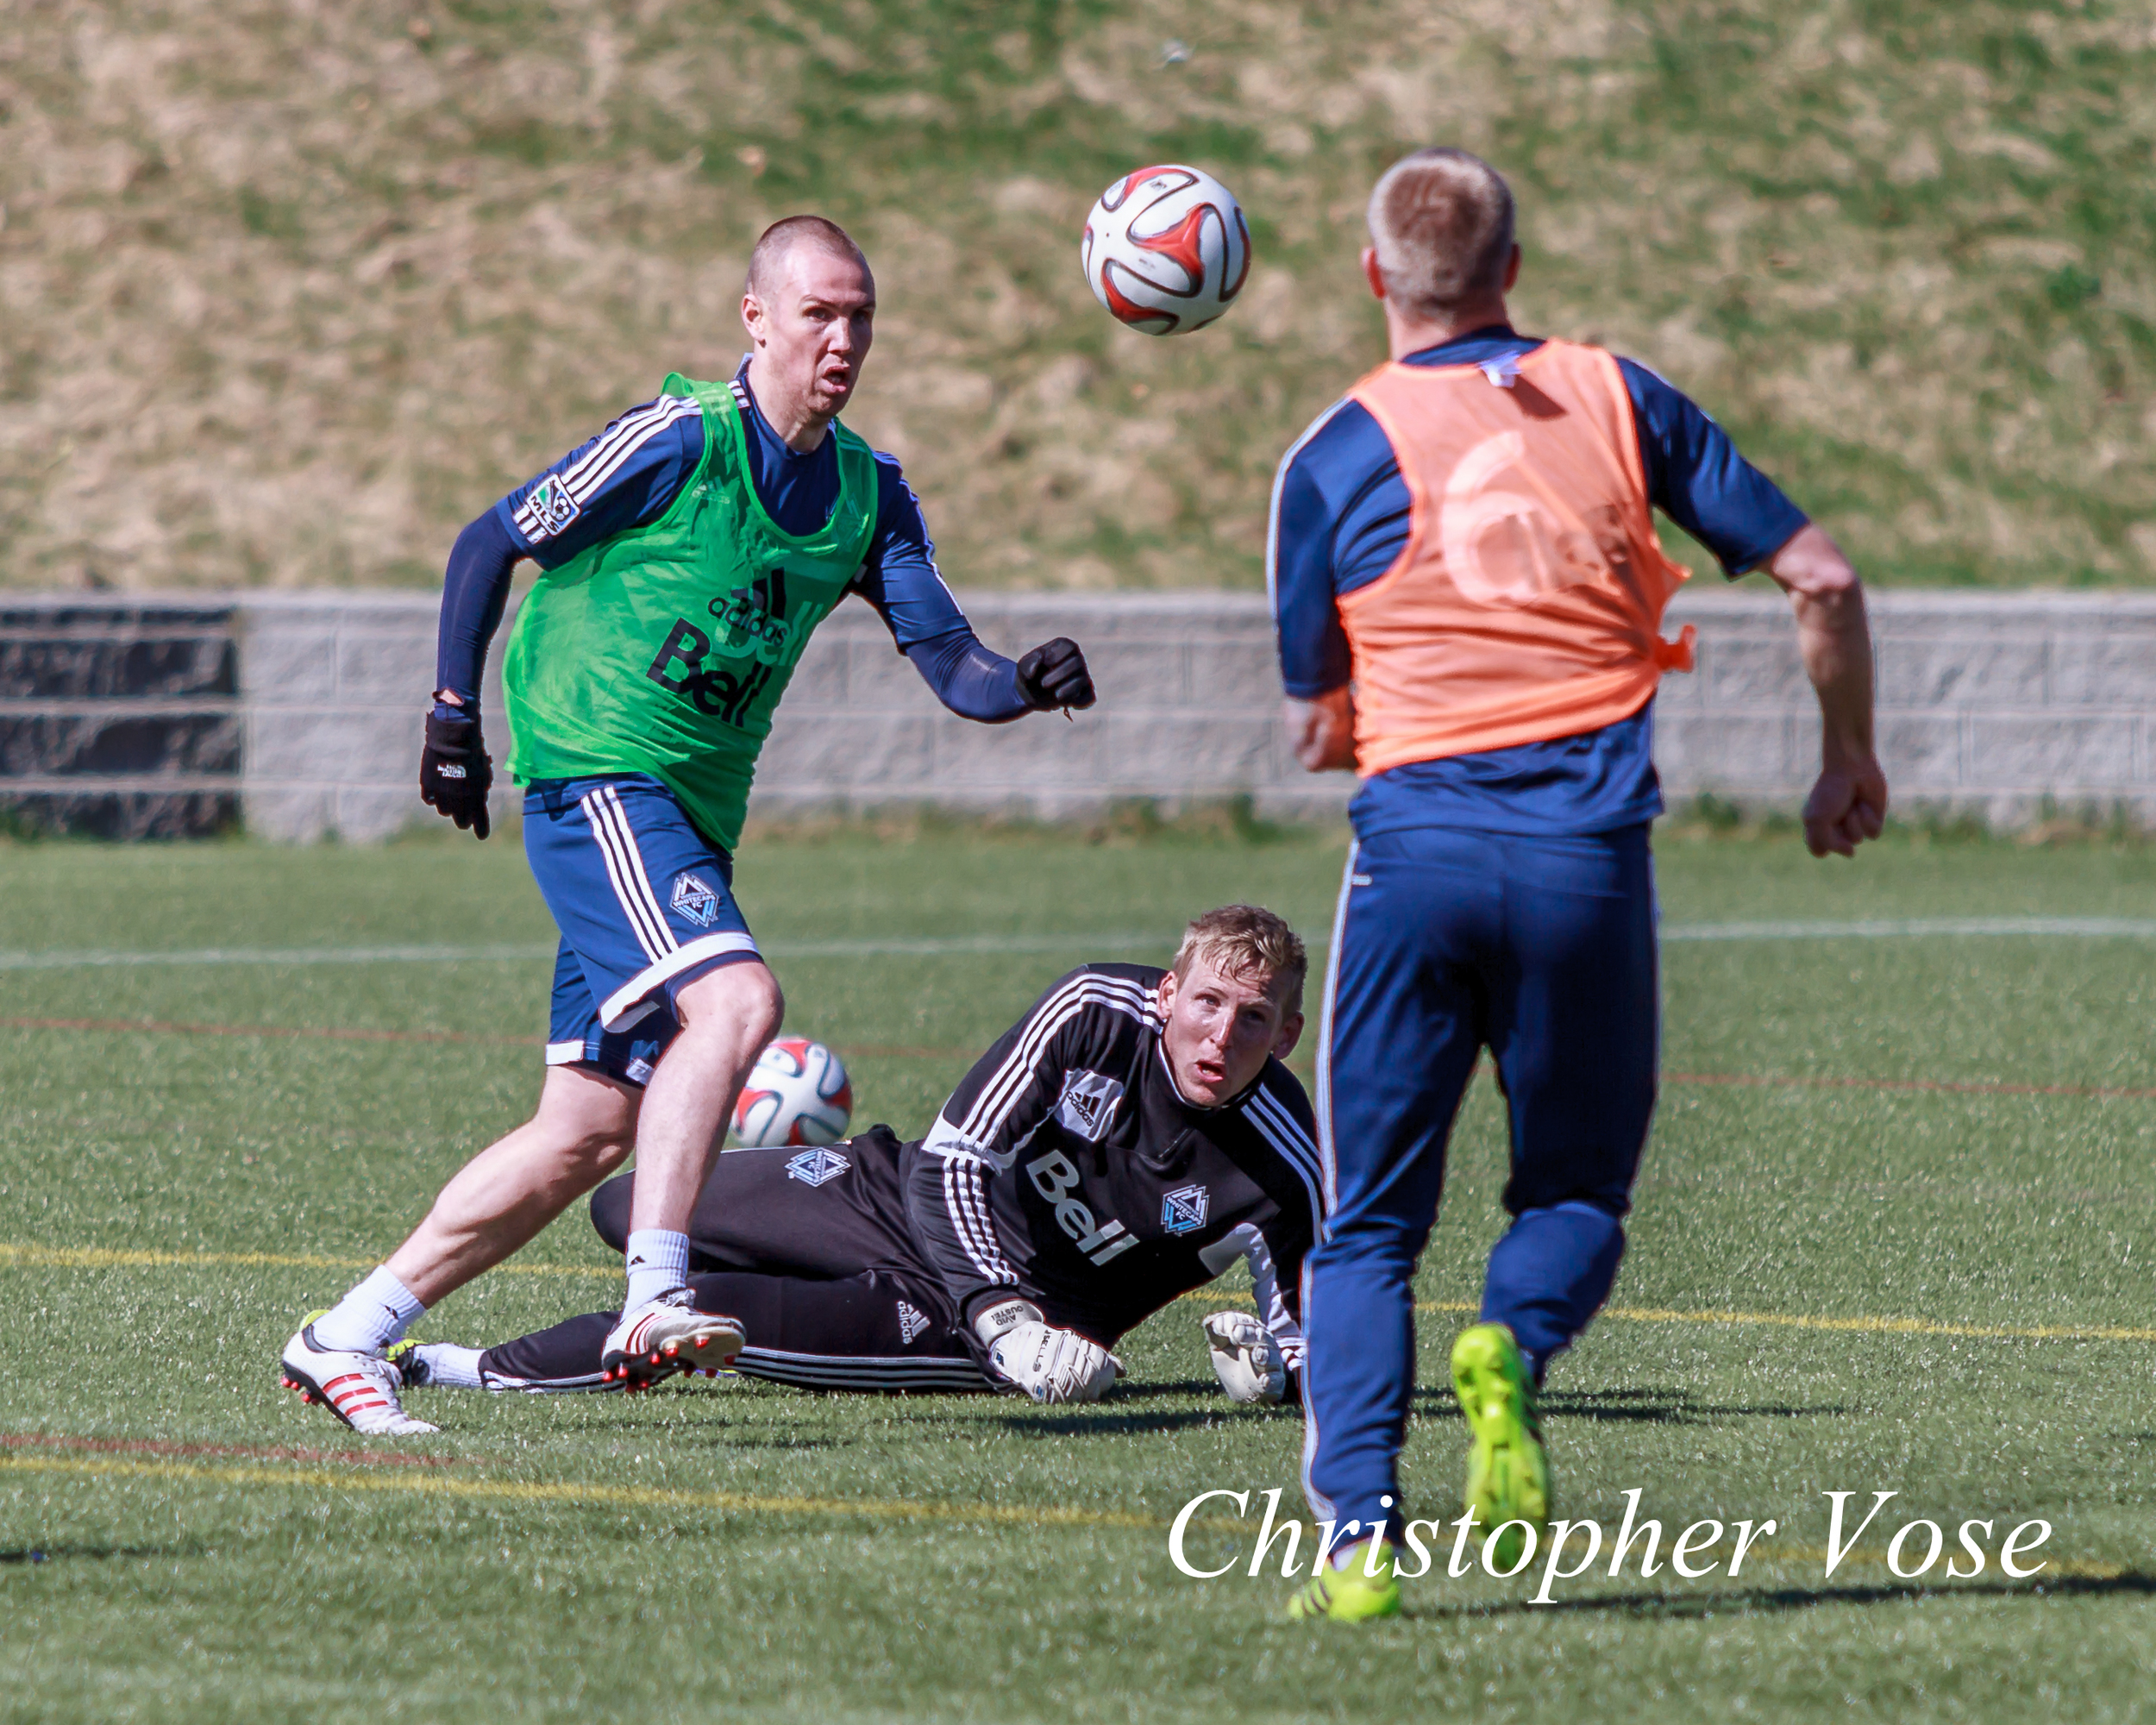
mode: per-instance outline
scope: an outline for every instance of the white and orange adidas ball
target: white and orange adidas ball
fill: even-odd
[[[1248,276],[1250,252],[1247,224],[1238,201],[1219,180],[1194,167],[1173,164],[1144,167],[1117,180],[1102,193],[1087,218],[1081,242],[1081,262],[1088,285],[1109,313],[1127,326],[1151,336],[1191,333],[1219,318],[1239,294]]]
[[[730,1124],[739,1147],[826,1145],[844,1138],[854,1101],[848,1074],[837,1057],[825,1045],[806,1038],[789,1038],[769,1043],[759,1056],[735,1107]]]

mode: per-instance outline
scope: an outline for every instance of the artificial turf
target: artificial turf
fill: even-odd
[[[1103,1406],[1047,1411],[1000,1398],[826,1398],[730,1381],[626,1399],[414,1395],[440,1437],[365,1442],[276,1389],[274,1354],[294,1320],[385,1251],[463,1156],[517,1120],[535,1093],[549,928],[511,840],[350,849],[0,847],[0,1718],[1125,1719],[2140,1716],[2156,1663],[2156,1507],[2141,1467],[2156,1450],[2156,1057],[2148,1034],[2156,854],[1897,837],[1852,863],[1814,863],[1787,837],[1664,838],[1665,1088],[1613,1311],[1554,1371],[1545,1413],[1561,1515],[1616,1525],[1631,1487],[1666,1531],[1660,1571],[1594,1572],[1529,1605],[1539,1576],[1410,1583],[1405,1618],[1357,1629],[1289,1627],[1277,1575],[1191,1581],[1169,1564],[1166,1523],[1206,1490],[1295,1490],[1300,1419],[1225,1402],[1186,1302],[1125,1340],[1131,1377]],[[1059,971],[1085,957],[1160,957],[1185,914],[1236,896],[1267,901],[1322,941],[1341,856],[1334,837],[1162,834],[1102,845],[1051,832],[768,833],[744,850],[739,893],[787,988],[789,1029],[830,1041],[854,1071],[857,1120],[919,1132],[964,1063]],[[1464,1431],[1442,1385],[1443,1352],[1501,1221],[1502,1115],[1485,1079],[1462,1113],[1447,1201],[1421,1276],[1423,1373],[1406,1475],[1417,1514],[1443,1516],[1456,1492]],[[616,1295],[615,1268],[574,1210],[518,1261],[427,1315],[423,1337],[489,1341]],[[2119,918],[2127,932],[1693,939],[1700,925],[1947,918]],[[1883,1536],[1913,1517],[1996,1524],[1974,1582],[1890,1573]],[[1667,1534],[1702,1518],[1778,1521],[1739,1576],[1685,1580],[1666,1567]],[[1899,1494],[1830,1578],[1825,1491]],[[2033,1580],[2000,1574],[1998,1540],[2032,1518],[2053,1524]],[[263,961],[261,951],[499,948],[491,957]],[[26,963],[22,957],[209,950],[248,962]],[[1250,1543],[1212,1524],[1188,1548],[1206,1567]]]

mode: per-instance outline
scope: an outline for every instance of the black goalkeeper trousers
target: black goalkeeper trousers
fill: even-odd
[[[899,1140],[881,1126],[835,1146],[735,1151],[723,1155],[700,1195],[691,1222],[691,1282],[700,1308],[737,1318],[748,1340],[735,1365],[744,1375],[824,1390],[953,1393],[991,1389],[959,1333],[948,1295],[906,1233],[899,1172]],[[603,1343],[618,1312],[589,1314],[484,1352],[480,1371],[489,1389],[557,1392],[599,1389]],[[613,1250],[625,1249],[634,1175],[605,1182],[590,1200],[593,1226]]]

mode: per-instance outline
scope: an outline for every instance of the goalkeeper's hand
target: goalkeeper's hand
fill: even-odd
[[[1272,1405],[1283,1401],[1287,1387],[1287,1366],[1275,1338],[1261,1320],[1247,1313],[1224,1311],[1211,1314],[1201,1320],[1214,1371],[1229,1398],[1238,1403]]]
[[[1086,709],[1096,703],[1094,686],[1081,648],[1068,637],[1056,637],[1028,651],[1017,662],[1017,679],[1020,694],[1035,710]]]
[[[421,799],[462,829],[468,827],[483,841],[489,834],[488,796],[492,783],[492,762],[485,750],[478,717],[444,717],[430,712],[425,722],[425,738],[420,769]]]
[[[1047,1325],[1031,1302],[1013,1299],[983,1312],[975,1320],[975,1332],[987,1346],[991,1364],[1006,1380],[1043,1405],[1098,1402],[1125,1369],[1111,1352],[1076,1333]]]

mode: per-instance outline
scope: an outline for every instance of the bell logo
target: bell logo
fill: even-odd
[[[1029,1164],[1025,1171],[1039,1195],[1053,1207],[1057,1223],[1094,1265],[1102,1266],[1138,1242],[1115,1218],[1098,1224],[1088,1207],[1070,1195],[1082,1181],[1079,1170],[1061,1150],[1055,1150]]]

